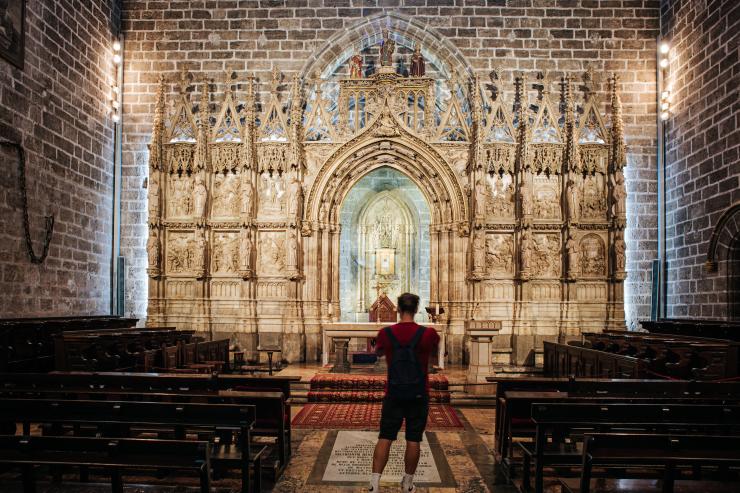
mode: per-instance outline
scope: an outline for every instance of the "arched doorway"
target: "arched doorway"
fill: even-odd
[[[403,292],[409,291],[419,294],[422,307],[427,306],[430,298],[430,238],[429,231],[431,216],[427,201],[415,182],[406,175],[390,167],[381,167],[361,177],[346,195],[340,209],[340,320],[351,322],[363,322],[368,320],[368,309],[382,291],[393,299]]]
[[[727,279],[728,301],[728,318],[731,320],[740,320],[740,232],[733,239],[728,250],[728,275]]]

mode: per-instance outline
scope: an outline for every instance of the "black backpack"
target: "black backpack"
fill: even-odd
[[[425,331],[426,327],[420,327],[407,345],[401,345],[394,335],[390,327],[386,327],[385,331],[393,346],[392,359],[389,363],[388,370],[388,397],[399,400],[412,400],[424,398],[426,393],[425,382],[425,374],[418,360],[415,350]]]

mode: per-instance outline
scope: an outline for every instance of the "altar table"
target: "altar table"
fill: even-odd
[[[377,334],[379,330],[393,324],[385,323],[366,323],[336,322],[322,325],[322,361],[323,365],[329,365],[329,359],[330,349],[334,338],[341,339],[349,339],[357,337],[370,338],[374,338]],[[444,358],[446,343],[446,336],[445,325],[439,324],[421,324],[434,329],[440,337],[440,341],[438,349],[438,366],[444,369]],[[349,365],[348,360],[345,364]]]

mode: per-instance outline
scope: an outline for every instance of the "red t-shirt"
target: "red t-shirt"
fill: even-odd
[[[419,342],[416,347],[416,355],[419,362],[425,375],[427,395],[430,389],[428,374],[429,362],[430,355],[436,351],[440,340],[439,336],[435,330],[427,327]],[[414,322],[403,322],[390,326],[393,334],[401,345],[408,344],[415,334],[420,326]],[[389,366],[392,359],[393,345],[385,332],[385,329],[381,329],[376,337],[376,352],[382,351]],[[388,384],[386,379],[385,391],[387,395],[388,388]]]

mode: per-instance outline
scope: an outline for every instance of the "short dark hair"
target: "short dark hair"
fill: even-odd
[[[416,314],[418,310],[420,300],[419,296],[411,293],[402,293],[398,298],[397,303],[397,307],[399,312],[404,313]]]

